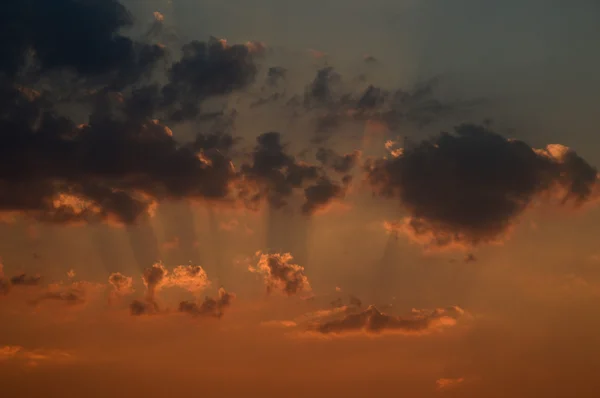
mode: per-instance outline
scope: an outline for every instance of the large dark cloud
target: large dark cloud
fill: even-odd
[[[132,26],[133,19],[125,7],[115,0],[68,0],[23,2],[10,0],[3,8],[0,24],[0,49],[3,53],[0,62],[0,190],[0,211],[24,213],[40,221],[60,223],[110,221],[133,224],[159,201],[185,199],[223,200],[227,198],[234,172],[226,152],[233,144],[233,138],[198,135],[195,141],[185,144],[176,141],[170,129],[156,118],[180,120],[197,116],[202,101],[242,88],[253,81],[256,70],[252,57],[261,53],[262,48],[256,44],[230,46],[214,38],[205,43],[193,42],[183,46],[183,56],[169,68],[166,85],[150,84],[134,88],[130,85],[149,75],[164,51],[161,46],[137,42],[123,35],[123,29]],[[91,113],[85,124],[74,121],[58,112],[74,105],[74,98]]]
[[[33,66],[40,72],[65,69],[73,71],[82,76],[93,77],[110,75],[112,81],[117,87],[134,82],[143,74],[148,72],[152,66],[164,53],[160,46],[137,43],[119,33],[123,28],[130,27],[133,23],[132,16],[122,4],[115,0],[57,0],[53,1],[35,0],[29,1],[9,0],[3,4],[3,11],[0,17],[0,48],[2,52],[0,63],[0,71],[10,76],[16,76],[33,56]]]
[[[0,112],[0,139],[2,139],[0,167],[0,208],[4,211],[22,211],[40,220],[49,222],[100,221],[110,219],[123,223],[132,223],[158,200],[193,198],[212,200],[223,200],[229,195],[229,183],[235,176],[221,138],[200,135],[191,143],[182,146],[175,140],[169,128],[155,120],[140,121],[93,114],[88,125],[76,125],[72,121],[43,110],[40,98],[30,101],[23,92],[16,89],[7,89],[2,98],[13,107],[2,108],[7,112]]]
[[[368,180],[375,193],[388,198],[398,198],[411,217],[401,227],[416,238],[434,246],[445,246],[456,244],[472,245],[495,240],[502,236],[524,210],[537,200],[557,198],[560,204],[572,203],[577,206],[591,200],[597,179],[597,171],[573,151],[561,145],[549,145],[545,150],[535,150],[522,141],[507,139],[483,127],[472,125],[461,125],[452,133],[443,133],[435,137],[397,152],[392,157],[369,161],[366,165]]]

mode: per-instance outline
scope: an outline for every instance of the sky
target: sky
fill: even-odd
[[[600,6],[597,1],[485,0],[323,0],[319,1],[163,0],[8,0],[0,17],[0,385],[5,397],[156,397],[173,396],[352,397],[373,396],[442,397],[595,397],[600,386],[594,372],[600,365],[600,253],[596,239],[600,216],[598,117]]]

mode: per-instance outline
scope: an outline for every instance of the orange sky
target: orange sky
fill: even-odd
[[[444,3],[376,0],[371,7],[357,1],[289,2],[289,9],[272,0],[214,2],[122,0],[136,19],[132,29],[114,30],[104,18],[120,11],[112,0],[98,25],[111,34],[94,36],[83,24],[68,24],[71,31],[105,51],[123,33],[136,40],[131,51],[156,51],[158,61],[146,75],[135,56],[114,68],[107,55],[97,59],[83,48],[66,51],[57,26],[38,24],[48,36],[25,35],[23,49],[0,38],[0,49],[36,50],[38,71],[17,60],[19,75],[0,62],[0,140],[0,201],[0,397],[280,397],[320,397],[593,398],[600,387],[595,374],[600,367],[600,249],[597,244],[599,139],[595,138],[596,112],[590,106],[600,84],[589,72],[600,65],[589,44],[600,35],[588,15],[597,15],[598,7],[582,0],[580,13],[533,0],[488,5],[462,0],[451,7]],[[65,22],[78,12],[67,0],[57,0],[55,20]],[[34,27],[18,19],[17,0],[12,0],[16,36]],[[180,44],[216,36],[206,51]],[[152,82],[163,91],[140,93],[134,90]],[[43,115],[46,106],[67,121]],[[219,147],[212,139],[233,140]],[[166,105],[170,88],[176,99]]]

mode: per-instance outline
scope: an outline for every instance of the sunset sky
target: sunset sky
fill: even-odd
[[[595,0],[370,0],[7,0],[0,17],[0,397],[329,397],[584,398],[598,397],[600,360],[600,182],[599,178],[600,4]]]

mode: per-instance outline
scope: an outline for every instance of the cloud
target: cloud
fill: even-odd
[[[108,281],[112,289],[110,294],[111,300],[117,300],[125,296],[132,294],[135,290],[133,287],[133,278],[129,277],[117,272],[110,275]]]
[[[256,140],[256,145],[252,154],[252,164],[243,164],[241,169],[245,180],[250,186],[254,184],[257,188],[247,192],[242,191],[245,200],[250,204],[257,203],[265,197],[271,207],[279,208],[287,204],[286,200],[292,195],[294,189],[301,188],[306,181],[313,181],[317,179],[320,171],[317,167],[298,162],[290,155],[285,152],[285,147],[281,140],[281,135],[276,132],[270,132],[259,135]]]
[[[52,302],[61,303],[70,306],[77,306],[85,304],[93,297],[105,290],[106,285],[87,281],[75,281],[67,284],[61,282],[48,285],[45,289],[46,291],[34,299],[30,301],[30,305],[38,305],[44,302]]]
[[[119,120],[109,114],[92,113],[89,124],[77,125],[68,119],[44,112],[40,100],[28,101],[19,90],[10,87],[0,94],[9,105],[0,115],[0,130],[5,131],[0,152],[4,173],[0,173],[0,211],[22,213],[43,222],[60,223],[79,223],[112,222],[123,224],[133,224],[144,215],[151,214],[158,201],[192,199],[224,202],[230,199],[230,186],[235,178],[235,173],[222,145],[227,139],[218,139],[211,135],[201,135],[186,145],[180,145],[167,127],[156,120]],[[25,120],[14,120],[25,112]]]
[[[40,286],[42,280],[41,276],[37,275],[30,275],[23,273],[10,277],[6,277],[3,270],[3,264],[0,263],[0,295],[4,295],[8,294],[13,287],[31,287]]]
[[[164,265],[160,263],[157,263],[143,270],[142,278],[143,282],[146,287],[146,300],[153,303],[155,302],[156,294],[161,287],[167,283],[167,277],[168,271]]]
[[[73,361],[75,358],[71,353],[62,350],[42,349],[27,349],[21,346],[13,345],[9,346],[0,347],[0,363],[4,361],[25,361],[27,366],[36,366],[42,363],[65,363]]]
[[[204,269],[200,266],[195,265],[179,266],[175,267],[171,272],[161,263],[157,263],[143,270],[142,279],[146,288],[146,292],[144,300],[135,300],[130,303],[130,311],[132,315],[145,315],[158,313],[160,309],[157,299],[157,294],[162,288],[177,287],[188,291],[192,293],[197,294],[206,289],[210,284],[208,277]],[[202,308],[205,309],[209,306],[211,301],[220,308],[226,307],[235,296],[220,289],[218,300],[207,298]]]
[[[193,265],[186,266],[179,266],[173,269],[173,273],[168,278],[165,284],[167,286],[176,286],[185,289],[192,293],[197,293],[202,291],[207,288],[210,284],[208,277],[205,271],[201,266]]]
[[[182,58],[172,66],[169,72],[169,82],[162,90],[165,106],[173,109],[170,114],[170,119],[177,121],[198,117],[198,104],[209,97],[227,94],[246,87],[255,81],[257,71],[257,67],[254,62],[255,56],[261,52],[252,50],[256,47],[241,44],[229,45],[226,41],[212,37],[208,42],[193,41],[183,46],[182,50],[183,54]]]
[[[129,307],[131,315],[135,316],[148,315],[155,314],[159,312],[159,308],[157,302],[147,300],[145,301],[138,300],[134,300],[130,303]]]
[[[278,320],[274,321],[266,321],[261,323],[261,326],[267,327],[280,328],[292,328],[297,327],[297,323],[294,321],[288,320],[284,320],[276,321]]]
[[[460,125],[453,134],[443,133],[435,137],[404,149],[397,157],[366,161],[367,180],[374,192],[383,197],[397,199],[410,215],[399,227],[414,239],[430,247],[469,246],[496,241],[504,236],[525,210],[536,201],[547,200],[557,196],[560,205],[571,203],[578,206],[590,200],[597,180],[596,170],[570,149],[560,145],[549,145],[545,150],[535,150],[522,141],[507,139],[483,127],[472,125]]]
[[[81,305],[87,302],[88,285],[81,283],[75,283],[69,286],[55,285],[51,285],[48,290],[48,291],[42,294],[35,299],[31,301],[31,305],[38,305],[43,302],[48,302],[46,301],[61,303],[71,306]]]
[[[324,209],[325,208],[334,201],[339,201],[344,199],[352,179],[350,176],[345,176],[341,184],[331,180],[328,178],[321,178],[314,184],[305,189],[305,202],[302,207],[302,213],[306,215],[312,215],[320,209]]]
[[[455,388],[461,384],[465,381],[465,379],[461,377],[462,378],[441,378],[436,381],[436,388],[439,390],[446,390]]]
[[[265,254],[258,252],[259,259],[256,266],[249,266],[249,271],[262,275],[268,293],[275,291],[279,291],[289,296],[294,295],[303,291],[310,290],[310,285],[308,279],[304,273],[304,267],[292,263],[293,257],[288,253],[283,253]]]
[[[477,261],[477,257],[472,253],[467,253],[464,258],[464,262],[467,263],[475,262]]]
[[[16,276],[11,277],[10,280],[10,284],[13,286],[39,286],[40,283],[42,278],[39,275],[31,276],[23,273]]]
[[[184,145],[177,141],[167,123],[199,116],[200,103],[211,97],[227,94],[253,82],[256,68],[252,60],[262,52],[259,42],[232,46],[214,38],[205,43],[195,41],[183,46],[183,56],[171,64],[164,84],[145,84],[165,52],[162,46],[140,43],[120,34],[121,30],[133,25],[133,19],[125,7],[116,0],[86,2],[59,0],[52,3],[36,0],[27,4],[14,0],[8,1],[0,18],[0,48],[4,50],[0,68],[0,128],[3,132],[0,167],[5,171],[0,174],[0,212],[7,214],[24,214],[42,222],[63,223],[115,222],[122,224],[133,224],[143,215],[151,213],[159,201],[188,199],[225,200],[235,173],[221,141],[217,142],[203,135]],[[75,104],[90,115],[85,123],[75,122],[58,111]],[[156,24],[163,24],[163,14],[155,13]]]
[[[218,296],[216,299],[211,297],[205,297],[204,301],[199,306],[196,302],[188,301],[182,301],[179,305],[179,311],[194,316],[210,317],[221,318],[223,315],[225,310],[229,307],[236,296],[232,293],[228,293],[224,288],[220,288],[218,292]]]
[[[252,154],[252,162],[242,165],[241,172],[244,183],[240,192],[241,196],[249,207],[256,207],[264,198],[272,208],[280,208],[287,205],[289,198],[293,196],[294,192],[303,189],[305,202],[302,206],[302,214],[311,215],[317,210],[326,206],[334,200],[343,198],[351,181],[351,176],[344,176],[341,182],[334,181],[327,174],[323,167],[309,164],[297,160],[292,156],[286,153],[286,148],[281,139],[281,134],[276,132],[269,132],[260,135],[257,139],[257,143]],[[331,154],[327,153],[327,160],[334,160]],[[353,160],[347,160],[350,164]],[[347,165],[339,165],[343,167]]]
[[[164,54],[160,46],[138,43],[120,34],[120,30],[133,24],[132,17],[125,7],[116,0],[85,2],[70,0],[59,0],[49,3],[43,0],[34,0],[26,4],[18,0],[9,0],[3,6],[3,12],[0,18],[0,47],[4,51],[0,65],[0,73],[13,77],[27,65],[29,54],[34,54],[35,64],[41,73],[62,69],[71,70],[82,76],[95,77],[102,76],[117,87],[133,83],[142,75],[149,72],[156,61]]]
[[[333,150],[328,148],[319,148],[316,153],[316,157],[323,165],[331,167],[334,170],[339,173],[347,173],[351,171],[358,162],[360,158],[361,152],[357,150],[343,155],[340,155]]]
[[[342,335],[356,333],[379,334],[385,333],[394,334],[424,334],[440,328],[454,326],[456,322],[465,312],[459,307],[452,307],[430,311],[422,310],[413,310],[413,314],[409,317],[405,318],[385,314],[381,312],[374,306],[370,306],[363,311],[346,314],[343,318],[318,322],[310,326],[309,330],[316,333],[324,335]]]

